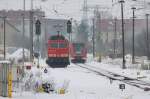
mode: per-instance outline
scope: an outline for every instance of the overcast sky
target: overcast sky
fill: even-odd
[[[46,10],[46,16],[52,18],[58,17],[63,18],[61,17],[67,18],[71,17],[75,19],[80,19],[82,15],[82,11],[83,1],[85,0],[48,0],[44,2],[41,2],[41,0],[33,0],[34,2],[34,9],[37,8],[42,8],[45,12]],[[0,9],[23,9],[23,0],[0,0]],[[88,1],[88,5],[91,6],[96,4],[97,5],[101,5],[110,6],[108,7],[112,6],[112,1],[116,2],[119,0],[86,0]],[[120,15],[120,6],[121,5],[117,4],[112,8],[114,9],[111,9],[113,12],[114,17],[115,15],[119,17]],[[129,16],[131,12],[130,7],[131,3],[127,2],[124,4],[126,4],[125,9],[126,7],[125,12],[125,16]],[[32,0],[26,0],[26,9],[30,9],[31,1]],[[56,11],[53,10],[55,9]]]

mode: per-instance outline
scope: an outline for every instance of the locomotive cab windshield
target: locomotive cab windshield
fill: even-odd
[[[80,43],[77,43],[73,44],[73,45],[75,49],[75,51],[77,54],[81,54],[83,47],[84,49],[84,44]]]
[[[53,36],[52,36],[48,39],[51,40],[65,40],[65,37],[61,35],[55,35]]]

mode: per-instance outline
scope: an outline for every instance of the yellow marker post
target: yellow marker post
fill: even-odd
[[[65,94],[65,89],[61,88],[59,91],[59,94]]]
[[[8,97],[11,98],[12,96],[12,73],[13,72],[9,71],[8,78]]]

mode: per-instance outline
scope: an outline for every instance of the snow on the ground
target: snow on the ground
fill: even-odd
[[[134,87],[127,85],[126,84],[126,89],[122,91],[122,90],[119,89],[119,84],[122,84],[122,82],[117,81],[113,81],[113,83],[111,84],[109,79],[108,79],[105,77],[100,76],[85,69],[80,68],[73,64],[72,64],[65,68],[59,68],[51,69],[53,68],[48,68],[48,72],[47,74],[43,73],[44,68],[40,69],[40,70],[34,67],[32,70],[32,72],[36,74],[38,72],[42,73],[42,78],[44,79],[48,79],[50,80],[52,76],[55,82],[58,87],[65,81],[69,81],[69,85],[67,93],[63,95],[60,95],[56,93],[44,93],[26,92],[13,93],[13,95],[12,99],[150,99],[150,92],[144,92],[144,91]],[[99,66],[98,63],[93,62],[94,63],[90,63],[94,65],[94,64]],[[0,99],[10,99],[8,98],[0,97]],[[100,64],[103,66],[105,65]]]
[[[126,69],[122,69],[122,59],[113,59],[109,58],[104,60],[100,63],[95,61],[87,62],[86,64],[92,65],[92,66],[106,70],[108,70],[108,71],[116,73],[122,75],[134,78],[137,78],[145,81],[150,82],[150,70],[142,70],[140,66],[142,65],[138,64],[132,64],[131,61],[127,60],[126,61],[126,67],[127,67]]]
[[[66,92],[63,96],[57,93],[36,93],[32,91],[27,91],[13,92],[13,96],[12,99],[150,99],[150,92],[146,92],[142,90],[132,86],[128,85],[126,85],[126,89],[122,91],[122,90],[119,89],[119,84],[123,83],[118,81],[113,81],[113,83],[110,83],[110,81],[108,78],[100,76],[85,69],[75,66],[77,65],[72,64],[70,65],[66,68],[59,68],[51,69],[53,68],[48,68],[45,62],[45,59],[40,59],[40,69],[37,69],[35,65],[30,72],[32,72],[34,76],[35,75],[36,75],[35,80],[39,80],[46,81],[52,80],[55,82],[56,88],[62,87],[65,81],[69,82],[69,85],[67,89],[67,94]],[[142,80],[145,80],[150,81],[150,71],[146,71],[138,69],[124,69],[126,70],[121,69],[121,59],[112,60],[112,59],[103,60],[101,63],[95,62],[94,63],[93,58],[90,54],[86,64],[90,64],[91,65],[100,68],[125,75],[136,78],[139,76],[143,77],[144,76],[148,77]],[[45,67],[46,69],[47,67],[48,73],[44,73],[44,72]],[[10,99],[8,98],[0,97],[0,99]],[[140,72],[140,75],[137,75],[138,72]],[[37,60],[34,61],[37,63]],[[130,65],[132,64],[127,64]]]

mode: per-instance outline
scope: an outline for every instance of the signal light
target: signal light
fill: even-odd
[[[40,20],[37,20],[35,24],[36,32],[35,30],[36,35],[40,35],[41,33],[41,24]]]
[[[67,33],[72,33],[72,22],[69,20],[68,19],[67,26]]]

